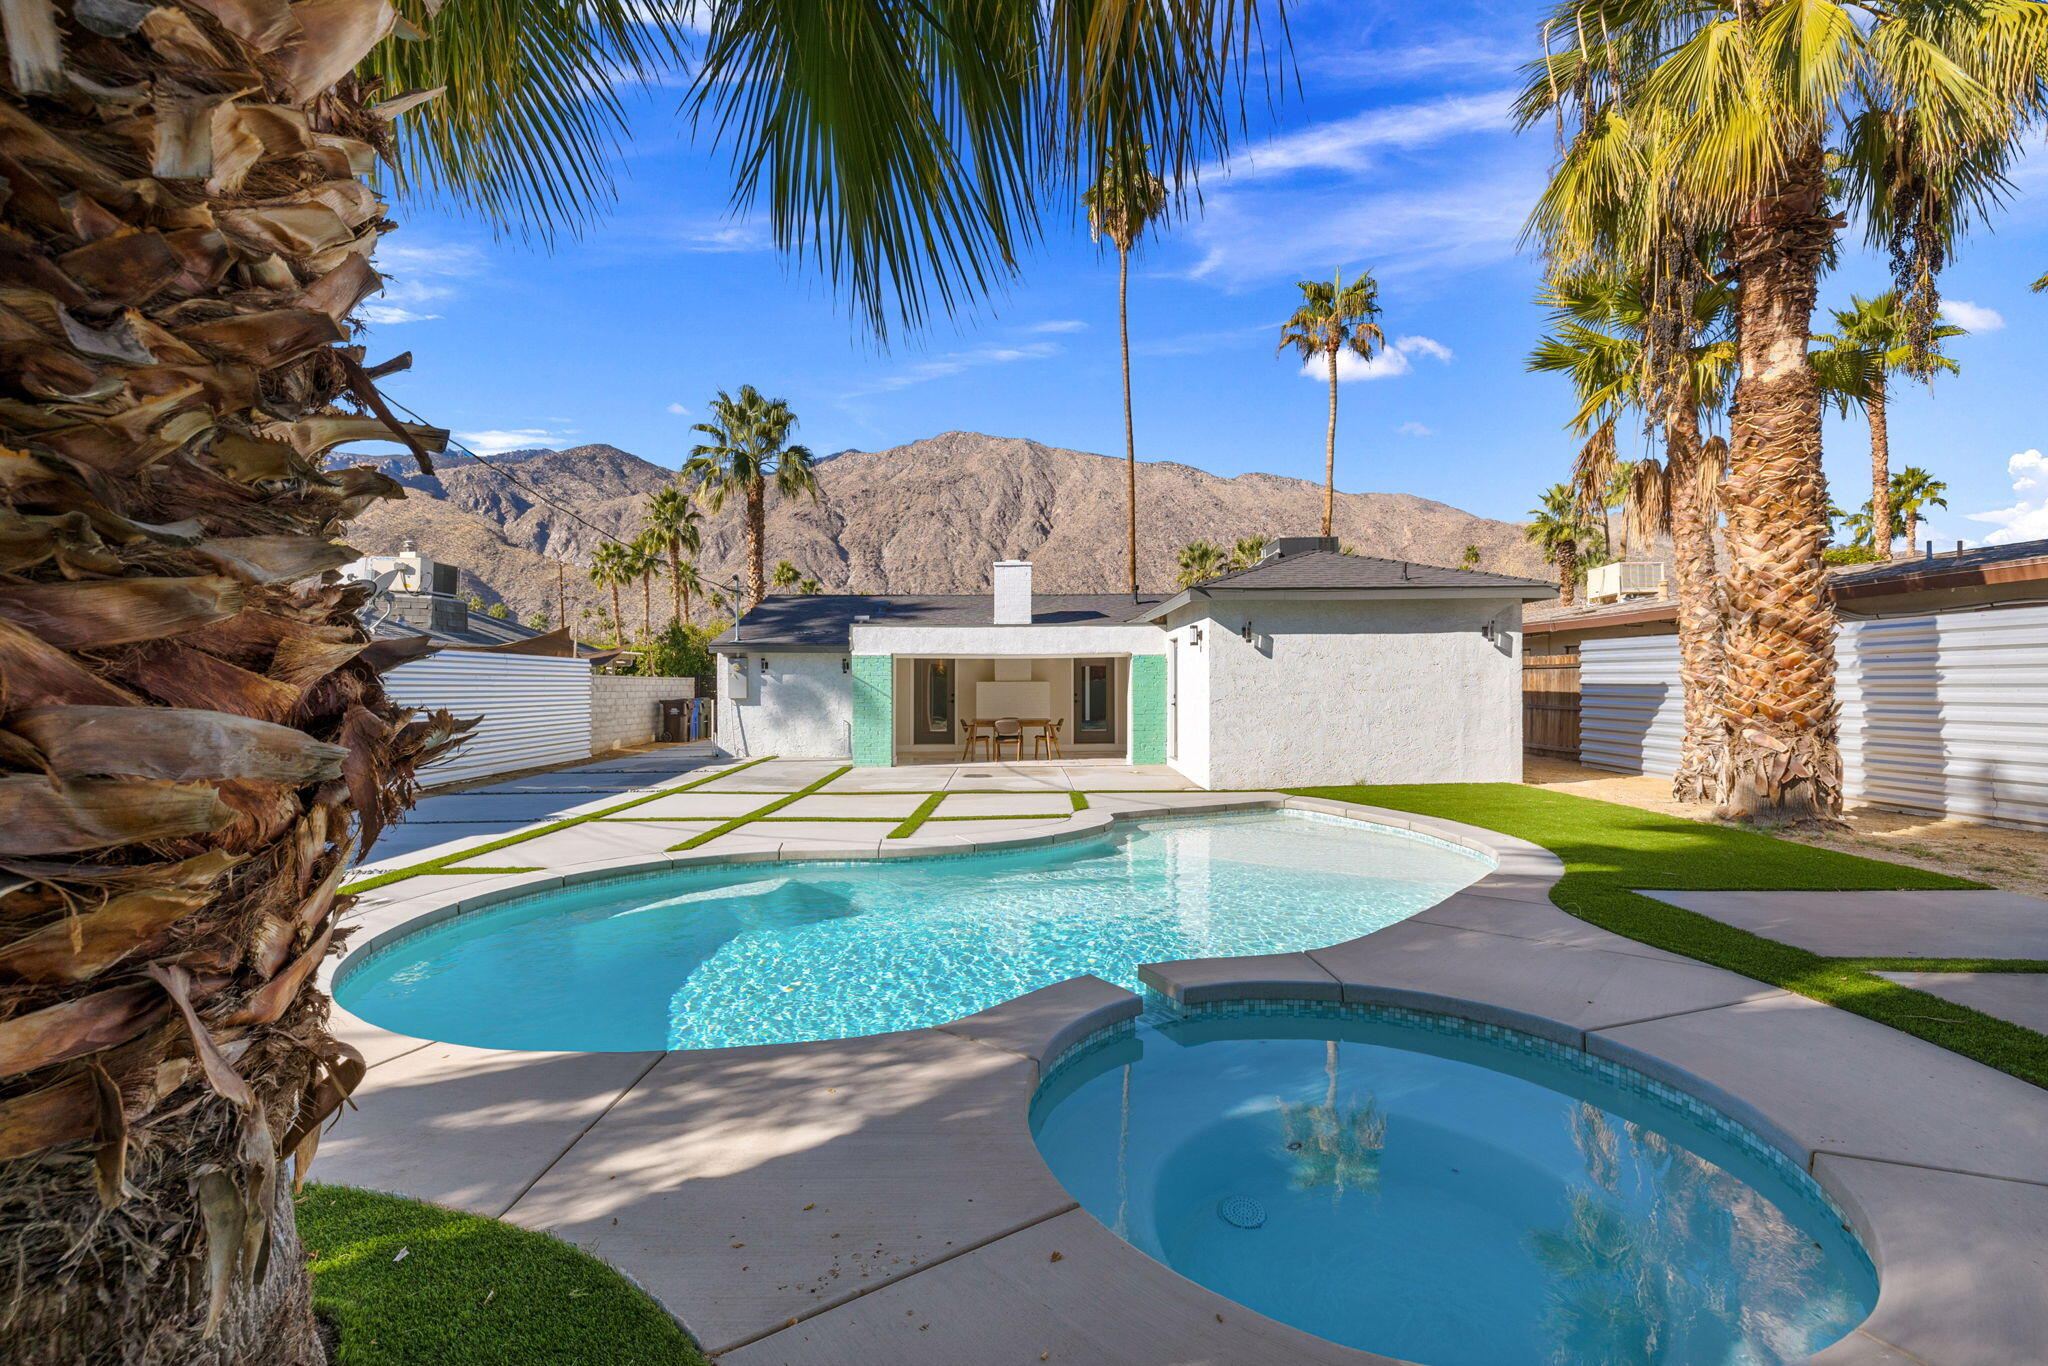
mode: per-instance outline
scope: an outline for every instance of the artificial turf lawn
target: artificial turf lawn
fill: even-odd
[[[393,1196],[346,1187],[310,1185],[296,1202],[299,1230],[312,1261],[316,1310],[339,1331],[338,1366],[672,1366],[705,1366],[705,1359],[679,1326],[654,1301],[600,1261],[551,1236]]]
[[[1298,795],[1390,808],[1479,826],[1545,846],[1567,865],[1550,898],[1562,909],[1620,935],[1691,957],[1876,1020],[2048,1088],[2048,1036],[1875,976],[1873,971],[1954,970],[1957,960],[1827,958],[1638,894],[1632,890],[1951,890],[1982,888],[1981,884],[1933,872],[1794,843],[1761,833],[1510,783],[1299,788]],[[1975,971],[2006,970],[1997,960],[1968,960]],[[2017,970],[2039,971],[2032,960],[2012,963]]]

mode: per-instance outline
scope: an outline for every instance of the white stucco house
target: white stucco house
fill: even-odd
[[[1066,757],[1168,765],[1204,788],[1247,788],[1364,782],[1515,781],[1521,768],[1520,634],[1523,604],[1556,594],[1547,582],[1343,554],[1322,538],[1281,538],[1259,564],[1169,596],[1033,595],[1029,562],[997,562],[989,595],[771,595],[712,643],[719,658],[716,734],[731,755],[836,758],[871,767],[961,758],[964,722],[978,718],[1039,717],[1061,720]]]

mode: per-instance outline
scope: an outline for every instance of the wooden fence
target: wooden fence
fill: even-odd
[[[1523,656],[1524,750],[1528,753],[1577,761],[1579,755],[1580,733],[1580,660],[1578,654],[1532,655]]]

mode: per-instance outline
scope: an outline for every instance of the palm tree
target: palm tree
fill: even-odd
[[[1949,507],[1945,500],[1946,482],[1934,479],[1926,469],[1915,466],[1907,466],[1892,476],[1890,483],[1890,505],[1897,535],[1903,537],[1909,547],[1915,544],[1920,513],[1926,506]]]
[[[1118,254],[1118,311],[1126,443],[1127,549],[1128,588],[1134,598],[1138,593],[1135,452],[1128,315],[1128,270],[1130,254],[1149,225],[1165,211],[1169,200],[1165,184],[1146,167],[1144,145],[1118,147],[1083,197],[1094,238],[1109,237]]]
[[[1575,606],[1578,582],[1587,547],[1603,545],[1570,485],[1561,483],[1553,486],[1543,494],[1540,507],[1530,512],[1531,521],[1524,528],[1526,538],[1540,548],[1545,562],[1557,567],[1559,575],[1562,606]]]
[[[814,577],[807,576],[797,585],[798,593],[805,595],[817,595],[822,593],[822,583]]]
[[[693,563],[685,576],[686,555],[694,557],[702,548],[701,514],[685,489],[672,484],[657,491],[649,498],[646,511],[646,534],[653,537],[667,562],[672,592],[672,620],[688,622],[691,595],[700,583]]]
[[[1681,316],[1657,320],[1647,276],[1582,270],[1553,277],[1543,296],[1554,326],[1530,355],[1529,369],[1566,375],[1581,404],[1568,425],[1584,439],[1573,474],[1580,504],[1597,493],[1607,540],[1607,507],[1619,497],[1625,533],[1646,539],[1660,529],[1672,534],[1684,725],[1672,792],[1681,801],[1707,801],[1714,795],[1726,736],[1717,693],[1725,666],[1714,539],[1713,487],[1721,472],[1720,442],[1699,440],[1703,420],[1724,404],[1735,351],[1727,332],[1734,299],[1727,287],[1694,281],[1690,288],[1668,289],[1667,309]],[[1657,413],[1664,436],[1664,459],[1616,460],[1615,431],[1621,418]]]
[[[1198,540],[1182,547],[1177,554],[1176,563],[1179,572],[1177,581],[1183,589],[1217,577],[1228,570],[1228,560],[1225,552],[1215,544],[1204,540]]]
[[[1306,363],[1318,356],[1326,357],[1330,390],[1326,453],[1325,494],[1321,536],[1333,536],[1334,471],[1338,402],[1338,359],[1345,350],[1369,360],[1386,341],[1377,321],[1380,314],[1376,283],[1368,271],[1347,283],[1340,270],[1331,282],[1298,281],[1302,303],[1283,325],[1280,352],[1293,348]]]
[[[587,575],[594,584],[609,589],[612,601],[612,621],[615,645],[624,646],[626,639],[620,589],[636,577],[638,557],[632,547],[622,542],[608,541],[599,544]]]
[[[1751,821],[1833,820],[1842,805],[1833,669],[1834,613],[1823,590],[1827,503],[1820,463],[1821,399],[1807,355],[1820,271],[1834,253],[1839,222],[1830,193],[1862,212],[1871,240],[1891,253],[1919,354],[1924,354],[1938,308],[1937,277],[1962,233],[1997,199],[2009,167],[2041,109],[2048,34],[2038,6],[1938,4],[1872,7],[1846,0],[1651,0],[1620,7],[1607,0],[1563,0],[1553,10],[1517,112],[1526,124],[1555,122],[1560,159],[1531,224],[1560,265],[1637,264],[1668,242],[1721,234],[1736,275],[1739,370],[1724,498],[1727,515],[1727,672],[1720,701],[1730,732],[1717,792],[1726,814]]]
[[[1901,292],[1895,289],[1869,299],[1853,295],[1850,309],[1833,311],[1838,332],[1814,338],[1825,351],[1853,352],[1864,377],[1860,402],[1869,425],[1872,490],[1872,525],[1893,526],[1887,409],[1889,374],[1902,370],[1930,381],[1936,372],[1957,373],[1958,362],[1933,350],[1939,342],[1968,334],[1964,328],[1940,323],[1924,330],[1917,347],[1913,319],[1908,315]],[[1891,539],[1887,537],[1871,544],[1882,560],[1892,558]]]
[[[643,592],[643,636],[652,637],[652,583],[664,564],[664,546],[661,538],[650,529],[644,528],[629,545],[633,575],[640,582]]]
[[[812,454],[805,446],[786,444],[797,421],[783,399],[766,399],[753,385],[743,385],[735,397],[723,391],[709,404],[713,421],[693,425],[713,440],[696,446],[682,470],[685,477],[697,481],[699,495],[715,513],[731,496],[743,501],[744,534],[752,603],[766,595],[764,559],[766,493],[771,484],[784,499],[806,494],[815,502],[821,497]]]
[[[787,559],[778,561],[773,572],[772,585],[779,590],[796,586],[802,578],[801,572]]]
[[[1237,539],[1229,555],[1228,568],[1233,572],[1251,568],[1259,563],[1273,538],[1263,534],[1255,534]]]

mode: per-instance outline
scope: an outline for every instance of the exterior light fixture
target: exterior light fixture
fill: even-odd
[[[1192,647],[1199,648],[1203,640],[1203,628],[1199,624],[1192,627],[1190,633],[1190,643]]]
[[[1245,621],[1240,633],[1242,640],[1248,644],[1253,643],[1255,634],[1252,623],[1249,619]]]
[[[850,673],[850,657],[842,657],[842,673]]]

